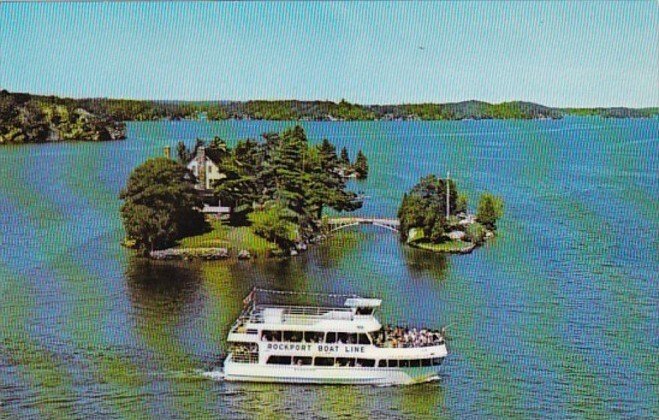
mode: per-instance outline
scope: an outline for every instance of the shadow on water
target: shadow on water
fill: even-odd
[[[199,271],[193,266],[187,263],[178,263],[153,261],[138,257],[133,257],[130,261],[126,273],[126,277],[130,300],[140,317],[149,318],[154,316],[159,319],[176,317],[195,311],[192,307],[200,298],[201,277]]]
[[[413,278],[425,276],[429,274],[434,278],[441,280],[445,280],[450,267],[448,255],[440,254],[413,248],[405,245],[402,252],[409,272]]]

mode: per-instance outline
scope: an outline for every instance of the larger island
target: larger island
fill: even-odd
[[[121,139],[125,138],[125,121],[143,121],[169,119],[218,120],[238,119],[242,120],[341,121],[398,120],[453,120],[476,119],[556,119],[571,115],[582,116],[599,116],[607,118],[649,118],[659,116],[659,108],[555,108],[529,102],[515,101],[496,104],[473,100],[450,103],[432,103],[385,105],[363,105],[348,102],[281,100],[227,101],[163,101],[91,98],[77,99],[21,93],[11,93],[6,90],[0,90],[0,144],[56,141],[67,140],[88,140],[97,141]]]

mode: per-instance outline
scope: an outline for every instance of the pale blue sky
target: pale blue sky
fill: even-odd
[[[556,106],[659,106],[659,2],[522,2],[346,3],[54,3],[0,3],[0,87],[10,90],[66,96],[196,100],[203,99],[342,99],[364,103],[442,102],[478,99],[487,101],[526,100]]]

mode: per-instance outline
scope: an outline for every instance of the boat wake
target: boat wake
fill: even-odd
[[[212,371],[203,371],[199,372],[201,376],[216,381],[223,381],[225,376],[223,371],[219,370],[214,370]]]

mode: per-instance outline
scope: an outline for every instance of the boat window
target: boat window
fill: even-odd
[[[359,315],[372,315],[374,309],[369,307],[364,308],[358,307],[356,310],[356,314]]]
[[[281,341],[282,337],[282,332],[280,331],[273,331],[264,330],[262,333],[261,340],[264,341]]]
[[[410,361],[410,367],[420,367],[420,361],[419,359],[415,359]]]
[[[337,333],[335,332],[328,332],[326,336],[326,343],[336,343],[337,341],[337,337],[336,339]]]
[[[400,360],[399,363],[399,367],[403,368],[404,367],[409,367],[410,365],[410,361],[408,360]]]
[[[338,366],[345,367],[354,367],[355,365],[355,359],[353,358],[337,358],[336,361]]]
[[[356,364],[363,367],[374,367],[375,365],[375,360],[373,359],[357,359]]]
[[[385,360],[379,360],[378,365],[378,367],[387,367],[387,361]]]
[[[422,363],[421,361],[423,367],[431,366],[432,364],[432,360],[430,359],[422,359]]]
[[[291,365],[291,357],[289,356],[270,356],[267,362],[267,364]]]
[[[388,363],[388,367],[396,367],[397,369],[398,365],[398,360],[389,360]]]
[[[285,343],[286,342],[301,342],[303,333],[298,331],[284,331],[284,335],[283,333]]]
[[[370,338],[368,334],[358,334],[358,344],[363,344],[368,345],[372,344]]]
[[[322,357],[316,357],[315,359],[315,363],[313,363],[317,366],[333,366],[334,364],[334,358]]]
[[[258,332],[258,330],[254,329],[247,329],[246,332],[248,334],[257,334]]]
[[[293,364],[299,366],[307,365],[311,365],[312,363],[312,357],[293,357]]]
[[[308,343],[322,343],[324,335],[324,333],[320,332],[310,332],[306,331],[308,332],[304,332],[304,341]]]
[[[434,366],[438,366],[442,364],[442,358],[434,358],[433,357],[432,362]]]
[[[338,340],[337,342],[345,344],[356,344],[357,342],[357,334],[351,333],[338,333]]]

